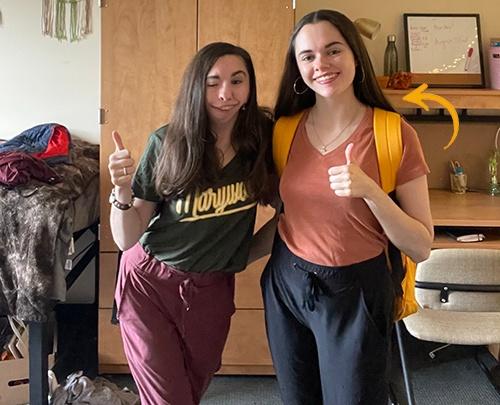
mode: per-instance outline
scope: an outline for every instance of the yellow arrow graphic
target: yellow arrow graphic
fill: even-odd
[[[425,104],[424,100],[429,100],[434,101],[441,105],[448,110],[453,121],[453,133],[451,138],[449,142],[443,149],[447,149],[452,145],[456,138],[458,134],[459,128],[459,118],[455,108],[450,102],[443,97],[435,94],[429,93],[423,93],[429,86],[425,83],[409,93],[403,97],[403,100],[408,102],[413,103],[418,105],[427,111],[429,110],[429,107]]]

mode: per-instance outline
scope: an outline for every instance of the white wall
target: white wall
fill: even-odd
[[[93,143],[99,143],[98,109],[100,102],[100,13],[95,0],[93,6],[93,32],[84,39],[78,42],[59,41],[41,34],[41,0],[0,0],[0,10],[2,17],[0,28],[0,138],[9,139],[26,129],[41,123],[56,122],[66,126],[73,135]]]
[[[322,8],[335,9],[345,14],[353,20],[360,17],[367,17],[379,21],[382,25],[381,31],[373,41],[364,40],[372,60],[377,75],[383,73],[383,57],[386,44],[386,38],[388,34],[396,33],[399,62],[400,69],[404,69],[406,65],[405,56],[403,13],[475,13],[480,14],[480,20],[483,50],[483,60],[486,62],[485,55],[489,48],[489,41],[491,37],[500,37],[500,26],[498,20],[500,16],[500,0],[426,0],[422,1],[408,0],[356,0],[297,0],[296,18],[297,22],[301,17],[310,12]],[[485,63],[485,78],[488,86],[489,82],[489,74],[488,64]]]

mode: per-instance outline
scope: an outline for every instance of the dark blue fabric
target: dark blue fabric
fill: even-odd
[[[294,255],[277,236],[270,259],[261,278],[264,302],[267,334],[283,403],[289,405],[386,405],[388,401],[387,365],[388,361],[394,292],[384,254],[350,266],[332,267],[320,266],[306,261]]]
[[[56,123],[47,123],[45,124],[41,124],[26,130],[13,138],[0,145],[0,153],[5,152],[23,152],[28,154],[39,153],[46,151],[52,136],[56,127],[63,127],[68,135],[68,144],[70,141],[69,131],[61,125]],[[69,163],[69,147],[66,155],[57,155],[44,160],[48,163],[52,164],[59,163]]]

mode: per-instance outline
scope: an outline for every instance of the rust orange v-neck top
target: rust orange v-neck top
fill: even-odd
[[[303,116],[299,124],[291,147],[288,161],[280,181],[280,193],[284,206],[284,211],[280,216],[278,226],[279,235],[294,254],[313,263],[328,266],[342,266],[360,262],[379,255],[387,245],[387,239],[380,225],[363,199],[336,196],[330,188],[327,170],[332,166],[345,164],[345,148],[350,143],[354,144],[350,158],[359,165],[361,169],[380,185],[373,129],[373,109],[368,107],[365,115],[350,137],[335,149],[324,155],[312,146],[305,127],[308,111]],[[397,175],[397,186],[429,173],[416,131],[407,122],[402,120],[402,135],[403,151],[401,165]]]

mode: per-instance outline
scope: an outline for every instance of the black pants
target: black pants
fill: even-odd
[[[329,267],[315,265],[294,255],[278,237],[275,242],[271,258],[262,276],[261,282],[265,307],[267,334],[283,402],[287,405],[386,405],[388,401],[388,386],[387,382],[389,347],[391,333],[394,292],[384,254],[351,266]]]

